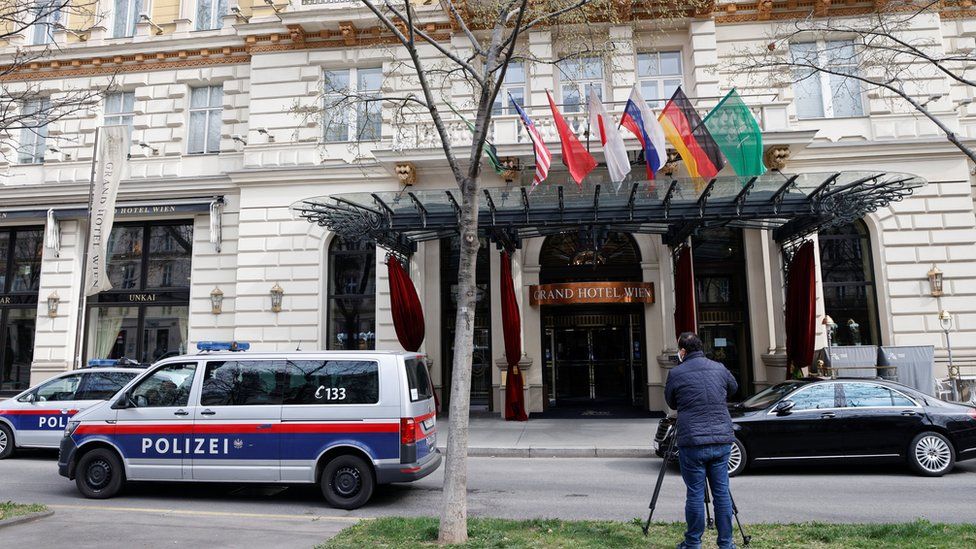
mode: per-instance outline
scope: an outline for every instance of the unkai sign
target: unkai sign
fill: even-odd
[[[655,302],[654,286],[652,282],[581,282],[534,285],[530,286],[530,302],[531,306],[548,305],[561,305],[615,303],[643,303],[650,304]]]

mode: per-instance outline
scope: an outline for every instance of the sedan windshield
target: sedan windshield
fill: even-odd
[[[740,404],[741,407],[749,409],[763,409],[780,400],[783,397],[806,383],[801,382],[785,382],[770,387],[751,397]]]

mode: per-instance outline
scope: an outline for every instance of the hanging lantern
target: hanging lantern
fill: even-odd
[[[60,301],[59,297],[56,290],[47,297],[47,301],[48,315],[51,319],[57,317]]]
[[[271,312],[277,313],[282,310],[283,290],[284,289],[279,286],[277,282],[270,291],[271,299]]]
[[[927,274],[929,280],[931,296],[938,297],[943,295],[943,273],[937,266],[933,265],[932,269]]]
[[[210,297],[212,308],[212,314],[217,315],[222,313],[222,302],[224,297],[224,293],[218,288],[220,287],[216,287],[210,292]]]

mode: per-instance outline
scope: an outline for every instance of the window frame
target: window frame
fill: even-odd
[[[125,125],[130,136],[134,127],[135,105],[135,100],[134,91],[117,91],[105,95],[103,114],[103,124],[107,126],[110,125]],[[120,111],[116,112],[109,112],[110,99],[118,97]],[[129,112],[125,110],[126,95],[132,98],[132,108]],[[108,119],[119,118],[119,124],[110,124]]]
[[[522,93],[520,106],[524,108],[529,93],[528,86],[527,63],[522,61],[517,61],[509,64],[505,79],[500,85],[498,94],[496,98],[500,104],[492,106],[492,116],[517,116],[518,114],[509,99],[509,92],[519,89]],[[520,65],[522,77],[521,81],[509,81],[508,79],[511,74],[512,65]],[[516,129],[521,130],[523,125],[518,124]]]
[[[211,114],[216,111],[223,112],[223,83],[214,85],[198,86],[191,86],[188,99],[187,116],[188,117],[187,124],[188,133],[187,142],[187,155],[195,155],[220,154],[220,140],[223,124],[222,119],[216,130],[210,124]],[[193,113],[203,113],[203,137],[202,150],[198,151],[191,150],[191,139],[189,135],[193,133]],[[194,89],[207,89],[207,105],[203,107],[192,107],[192,95]],[[218,139],[217,150],[210,150],[210,145],[211,131],[218,131]],[[220,88],[220,105],[214,106],[209,103],[213,100],[213,90]]]
[[[640,89],[649,108],[656,109],[663,108],[664,104],[670,97],[666,91],[666,80],[679,80],[678,88],[683,87],[685,82],[684,75],[685,64],[682,49],[676,50],[661,50],[638,52],[635,56],[635,64],[636,82]],[[679,66],[679,72],[675,75],[642,75],[640,71],[641,61],[641,56],[656,56],[657,60],[657,64],[660,73],[661,64],[660,60],[662,54],[676,54]],[[644,85],[647,83],[654,83],[657,90],[656,95],[649,99],[644,92]]]
[[[19,235],[32,232],[37,233],[40,252],[43,257],[43,244],[44,226],[15,226],[0,228],[0,234],[8,235],[4,250],[0,251],[0,256],[5,257],[0,288],[0,365],[7,363],[7,347],[8,329],[14,325],[11,321],[11,314],[20,311],[27,311],[28,315],[33,314],[34,327],[28,344],[32,362],[36,343],[38,298],[40,286],[40,278],[38,273],[36,287],[14,291],[14,283],[17,266],[21,264],[16,261],[16,251]],[[29,388],[30,362],[26,367],[26,372],[21,372],[13,367],[15,363],[11,362],[11,379],[4,379],[0,372],[0,394],[16,394]],[[27,378],[22,384],[18,384],[21,373],[27,373]],[[11,345],[10,352],[17,351]],[[3,389],[6,385],[10,389]]]
[[[367,350],[375,350],[376,340],[376,323],[377,319],[376,310],[377,305],[376,292],[377,269],[376,254],[376,247],[372,245],[371,249],[349,250],[337,250],[339,243],[344,241],[343,237],[336,235],[329,243],[327,251],[328,265],[327,271],[326,296],[326,350],[358,350],[358,347],[333,347],[333,339],[338,339],[338,333],[333,334],[334,318],[332,318],[333,302],[337,300],[355,300],[361,303],[372,301],[373,312],[372,316],[373,326],[371,338],[367,336]],[[363,256],[365,264],[369,265],[372,271],[370,275],[373,279],[371,293],[337,293],[335,286],[335,272],[337,256]]]
[[[866,301],[865,307],[867,316],[865,319],[869,324],[871,338],[865,338],[862,324],[861,339],[860,345],[882,345],[884,339],[881,332],[880,313],[880,307],[878,299],[878,291],[874,252],[871,240],[870,229],[862,219],[858,219],[850,223],[839,227],[851,227],[857,238],[851,238],[851,233],[843,234],[826,234],[818,233],[817,251],[819,256],[821,285],[823,292],[824,308],[828,305],[827,289],[854,288],[862,288],[865,293]],[[845,240],[857,240],[862,260],[862,280],[848,281],[828,281],[824,275],[825,256],[824,249],[826,244],[832,241],[842,241]],[[839,322],[844,322],[836,312],[832,317]],[[829,315],[836,310],[832,305],[825,313]],[[872,311],[870,306],[873,301],[874,307]]]
[[[589,56],[585,57],[566,59],[557,64],[558,79],[561,110],[565,113],[585,113],[589,90],[593,85],[598,85],[598,95],[601,101],[605,100],[606,84],[606,69],[603,58],[596,56]],[[584,72],[584,62],[594,60],[598,62],[601,76],[590,78],[581,77],[577,79],[569,78],[564,64],[579,63],[580,72]],[[567,88],[572,86],[576,88],[580,101],[578,105],[568,103],[565,92]]]
[[[60,6],[43,14],[31,27],[30,45],[35,46],[46,46],[54,43],[54,32],[53,28],[60,20],[62,15]],[[44,7],[39,9],[47,9],[51,6],[57,4],[57,0],[50,0],[44,4]]]
[[[130,38],[135,36],[141,12],[151,13],[151,5],[148,5],[151,0],[113,0],[112,27],[112,34],[111,38]],[[121,34],[117,34],[120,19],[118,14],[120,14],[119,5],[125,3],[125,11],[127,15]]]
[[[348,99],[347,94],[353,94],[379,98],[385,73],[382,66],[367,66],[330,69],[323,69],[323,114],[321,139],[323,143],[371,143],[381,141],[383,134],[382,105],[380,101],[364,101]],[[374,104],[379,106],[377,114],[379,118],[378,133],[374,136],[370,134],[368,139],[362,139],[366,129],[366,124],[360,125],[361,118],[369,122],[370,116],[369,110]],[[360,89],[360,72],[371,72],[378,71],[380,78],[380,86],[375,89]],[[347,88],[338,89],[329,87],[329,73],[346,73]],[[335,125],[329,113],[338,110],[345,116],[345,121]],[[342,128],[342,136],[337,136],[333,128]]]
[[[51,108],[50,97],[41,97],[25,101],[21,106],[26,126],[20,129],[20,138],[17,149],[17,163],[26,165],[43,164],[45,159],[49,126],[46,114]],[[25,149],[29,149],[29,153],[25,153]],[[30,112],[25,112],[30,108]]]
[[[219,30],[223,28],[223,17],[229,13],[229,7],[226,0],[210,0],[210,6],[208,16],[206,20],[201,19],[199,16],[201,12],[201,0],[194,1],[194,27],[195,31],[202,31]]]
[[[864,99],[865,90],[862,82],[856,78],[852,79],[856,84],[858,89],[857,98],[858,113],[849,115],[835,115],[833,98],[834,92],[831,86],[830,79],[833,75],[823,71],[802,67],[803,71],[812,71],[816,73],[805,77],[805,79],[817,79],[821,97],[822,111],[822,116],[802,116],[794,100],[794,106],[798,120],[839,119],[859,118],[865,116]],[[842,39],[830,40],[818,39],[813,41],[803,41],[790,43],[790,53],[791,61],[796,61],[792,49],[794,45],[808,45],[813,44],[815,48],[817,66],[824,67],[829,65],[837,69],[852,69],[855,74],[859,71],[857,62],[831,65],[832,61],[828,54],[828,44],[836,42],[849,42],[856,58],[857,54],[857,45],[853,39]],[[793,82],[792,86],[795,94],[797,81]],[[792,71],[796,79],[795,72],[802,70],[798,67]]]

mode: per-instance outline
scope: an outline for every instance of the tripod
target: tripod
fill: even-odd
[[[656,506],[659,497],[665,474],[671,461],[671,457],[675,449],[677,437],[675,433],[671,438],[666,448],[664,453],[662,466],[657,479],[652,497],[649,506],[649,515],[642,528],[644,535],[648,535],[650,525]],[[743,546],[747,546],[751,543],[752,536],[745,533],[738,515],[738,510],[733,498],[730,489],[729,494],[734,517],[742,538]],[[706,478],[705,493],[705,506],[707,518],[706,527],[710,529],[714,526],[714,523],[709,506],[710,501],[709,494],[711,489]]]

